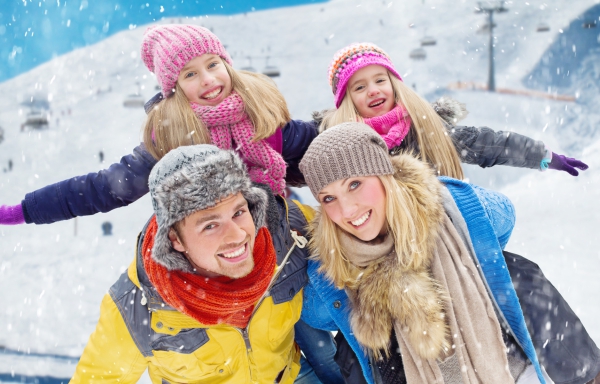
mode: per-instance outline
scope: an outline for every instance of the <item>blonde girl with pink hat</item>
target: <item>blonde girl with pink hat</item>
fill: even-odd
[[[28,193],[18,206],[0,206],[0,224],[11,225],[26,223],[45,224],[112,210],[132,203],[148,192],[148,176],[157,161],[172,149],[185,145],[208,143],[223,149],[235,149],[246,164],[252,180],[269,186],[274,194],[283,194],[287,184],[292,185],[305,184],[297,164],[317,132],[316,123],[292,120],[284,98],[270,78],[263,75],[234,69],[232,59],[216,35],[202,26],[173,24],[149,27],[144,34],[141,49],[141,57],[148,70],[154,74],[162,91],[146,104],[147,119],[143,128],[143,143],[107,169],[62,181]]]
[[[411,149],[436,169],[439,174],[460,179],[464,178],[460,162],[480,165],[485,168],[498,164],[543,170],[552,169],[565,171],[574,176],[578,175],[577,169],[586,170],[588,165],[578,160],[554,153],[546,148],[544,143],[516,133],[495,132],[488,128],[463,127],[454,125],[468,114],[463,105],[446,97],[431,105],[405,84],[386,53],[373,43],[354,43],[339,50],[334,56],[328,72],[336,108],[326,112],[320,125],[320,130],[348,121],[363,121],[382,136],[389,150],[395,153],[402,149]]]

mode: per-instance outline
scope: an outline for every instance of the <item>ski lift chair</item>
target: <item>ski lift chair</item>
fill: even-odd
[[[435,38],[431,36],[426,36],[421,39],[421,46],[432,46],[437,44],[437,42]]]
[[[597,27],[597,21],[595,20],[588,20],[583,22],[582,27],[586,29],[595,28]]]
[[[426,56],[426,51],[422,48],[418,48],[414,49],[410,52],[409,57],[414,60],[425,60],[427,55]]]
[[[124,101],[123,102],[123,106],[127,108],[137,108],[144,107],[145,103],[145,100],[141,94],[141,90],[140,83],[136,82],[137,87],[137,91],[136,92],[125,97]]]
[[[263,71],[263,74],[269,77],[276,77],[280,76],[280,71],[277,67],[273,66],[266,66]]]
[[[123,102],[123,106],[127,108],[136,108],[143,107],[145,103],[144,99],[141,95],[137,94],[131,94],[127,96],[126,96]]]
[[[279,77],[280,75],[280,71],[278,67],[271,65],[268,64],[269,57],[267,57],[266,60],[266,65],[262,73],[267,76],[272,78],[275,77]]]
[[[538,24],[536,30],[538,32],[546,32],[550,30],[550,26],[546,23],[542,22]]]
[[[249,56],[247,57],[249,65],[244,67],[243,67],[240,69],[246,71],[251,72],[257,72],[255,68],[253,67],[252,66],[251,61],[251,57]]]
[[[42,129],[48,127],[48,119],[46,113],[39,110],[32,110],[27,114],[26,119],[22,126],[31,128],[36,129]]]

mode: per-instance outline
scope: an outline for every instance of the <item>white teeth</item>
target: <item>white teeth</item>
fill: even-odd
[[[229,253],[222,253],[221,255],[226,258],[234,258],[240,256],[245,250],[245,246],[242,246],[237,250],[233,252]]]
[[[214,91],[208,94],[204,95],[203,99],[210,99],[214,98],[220,94],[221,90],[220,88],[219,88]]]
[[[351,224],[355,226],[359,226],[362,224],[369,218],[371,211],[369,211],[366,213],[358,219],[354,221],[351,221]]]
[[[385,101],[386,100],[383,100],[379,101],[375,103],[368,105],[371,107],[379,106],[380,105],[384,103]]]

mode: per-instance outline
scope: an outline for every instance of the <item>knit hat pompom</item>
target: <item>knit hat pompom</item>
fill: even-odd
[[[217,36],[206,28],[195,25],[172,24],[149,27],[144,34],[141,50],[142,59],[149,70],[155,74],[161,87],[163,96],[168,97],[173,93],[180,71],[190,60],[207,53],[218,55],[229,64],[232,65],[232,60]]]
[[[347,83],[356,71],[369,65],[380,65],[386,68],[399,79],[403,80],[395,69],[388,55],[380,48],[374,44],[370,43],[354,43],[337,51],[329,67],[329,84],[335,97],[335,102],[336,108],[339,108],[346,92]]]
[[[191,264],[181,253],[172,248],[168,235],[173,224],[198,211],[216,206],[221,200],[241,192],[248,204],[257,232],[265,224],[268,196],[263,189],[252,186],[245,164],[234,151],[223,150],[208,144],[182,146],[170,151],[154,166],[149,177],[149,189],[158,227],[151,255],[155,261],[170,270],[194,271]]]
[[[358,122],[350,122],[337,125],[326,130],[315,138],[307,150],[299,165],[301,171],[314,197],[318,200],[318,194],[327,185],[338,180],[352,177],[385,175],[394,173],[394,169],[389,155],[387,146],[381,136],[366,124]]]

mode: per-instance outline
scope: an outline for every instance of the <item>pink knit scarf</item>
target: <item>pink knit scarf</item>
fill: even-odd
[[[252,181],[269,185],[275,194],[283,194],[285,187],[286,164],[281,155],[274,150],[265,140],[252,141],[255,131],[252,122],[244,109],[244,103],[240,95],[232,91],[231,94],[215,107],[207,106],[191,103],[192,108],[196,114],[206,125],[210,133],[212,143],[222,149],[235,149],[240,155],[248,167],[249,175]]]
[[[385,114],[384,115],[372,118],[365,118],[364,123],[372,127],[375,131],[381,135],[389,149],[391,149],[401,144],[401,143],[409,131],[411,124],[410,116],[404,107],[398,104],[397,106]]]

